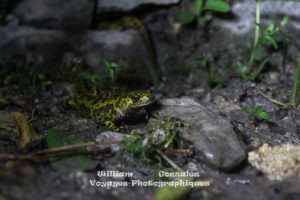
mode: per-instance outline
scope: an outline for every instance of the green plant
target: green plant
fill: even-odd
[[[51,85],[52,83],[52,81],[46,79],[46,76],[43,74],[36,74],[38,75],[34,75],[30,84],[30,87],[34,94],[38,94],[39,91],[45,91],[47,86]]]
[[[294,108],[296,108],[298,105],[298,101],[300,94],[299,96],[300,86],[300,54],[299,57],[297,65],[296,73],[294,81],[293,99],[293,103],[292,103]]]
[[[96,73],[92,73],[85,71],[84,73],[83,71],[80,75],[82,78],[88,81],[92,87],[97,88],[102,87],[104,85],[104,81],[103,77]]]
[[[186,11],[182,12],[179,18],[180,22],[183,24],[188,24],[196,20],[199,25],[204,25],[207,21],[211,19],[212,17],[209,13],[202,14],[206,11],[225,12],[231,11],[230,10],[230,5],[227,3],[221,0],[205,0],[207,1],[199,0],[195,0],[195,14],[194,12]]]
[[[246,69],[241,72],[241,68],[239,62],[238,65],[239,71],[244,79],[254,80],[257,76],[262,70],[264,66],[268,61],[268,59],[263,60],[258,68],[254,68],[254,61],[261,61],[264,57],[264,53],[263,44],[271,43],[274,49],[278,49],[278,45],[276,41],[280,38],[284,43],[289,36],[288,31],[283,28],[289,21],[289,17],[285,16],[279,23],[277,19],[272,15],[269,16],[273,23],[270,24],[264,29],[260,23],[261,9],[261,2],[266,0],[256,0],[256,8],[255,31],[253,43],[251,46],[251,53],[247,65],[244,65]],[[294,1],[292,0],[280,0],[283,1]],[[269,0],[272,1],[280,1],[278,0]],[[248,76],[247,79],[244,75]]]
[[[81,171],[92,168],[94,164],[94,163],[88,156],[78,155],[77,156],[60,158],[51,158],[50,160],[52,167],[64,171],[68,171],[72,170]],[[45,139],[46,137],[46,142],[49,148],[61,147],[62,146],[74,144],[79,144],[83,142],[79,139],[73,136],[69,136],[65,138],[63,138],[61,133],[53,129],[52,129],[47,132]],[[74,149],[74,151],[85,151],[84,147],[79,147]]]
[[[164,147],[168,147],[173,143],[175,139],[181,131],[182,126],[183,127],[187,127],[188,125],[189,124],[179,121],[178,121],[172,118],[168,118],[160,122],[156,128],[161,129],[163,130],[164,134],[164,136],[160,143],[156,143],[156,145],[163,145]],[[151,137],[153,137],[152,135]],[[151,139],[150,140],[151,142]]]
[[[226,69],[221,71],[217,71],[213,66],[210,66],[210,63],[205,59],[200,60],[201,66],[206,73],[208,73],[208,79],[209,85],[212,87],[222,88],[227,86],[226,75],[230,70],[230,67],[228,66],[226,66]]]
[[[300,89],[300,53],[299,53],[296,72],[294,80],[294,84],[292,100],[292,104],[293,108],[295,108],[299,107],[299,99],[300,93],[299,95]],[[287,104],[277,100],[270,97],[269,97],[256,87],[256,90],[264,97],[273,103],[287,108],[290,107],[290,104]]]
[[[267,120],[270,120],[271,118],[269,114],[265,112],[262,112],[262,108],[261,106],[257,106],[254,110],[252,108],[248,107],[244,106],[246,107],[242,107],[242,110],[247,113],[255,117],[260,118]]]
[[[138,136],[132,135],[127,135],[125,138],[122,148],[119,150],[119,154],[118,154],[122,161],[126,163],[131,162],[135,162],[140,161],[145,164],[148,165],[152,165],[158,163],[160,168],[161,164],[161,159],[154,148],[152,148],[147,139],[144,139]]]
[[[120,71],[126,69],[128,66],[129,65],[125,62],[121,60],[118,64],[116,63],[110,62],[109,60],[105,59],[103,61],[103,65],[104,63],[106,73],[112,82],[114,83],[116,82],[116,78],[119,72]]]

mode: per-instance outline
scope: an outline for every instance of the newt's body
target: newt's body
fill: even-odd
[[[105,125],[110,129],[115,131],[119,131],[124,127],[116,127],[115,122],[123,120],[126,116],[139,110],[151,104],[155,101],[154,97],[149,90],[139,90],[121,94],[117,94],[110,92],[105,92],[101,90],[95,90],[90,93],[82,80],[78,79],[74,73],[65,71],[60,71],[55,73],[55,79],[62,80],[67,80],[71,81],[69,77],[73,78],[72,82],[76,83],[75,84],[75,94],[73,99],[71,99],[67,102],[69,106],[76,109],[80,112],[82,116],[87,117],[93,118],[98,123]]]

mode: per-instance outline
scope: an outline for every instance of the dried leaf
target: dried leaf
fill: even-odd
[[[26,117],[21,113],[19,112],[11,112],[10,114],[16,125],[18,129],[19,137],[19,142],[22,148],[23,148],[33,139],[39,139],[43,136],[38,135],[35,131],[32,126],[28,121]]]

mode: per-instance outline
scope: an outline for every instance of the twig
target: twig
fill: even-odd
[[[99,145],[114,144],[118,144],[123,143],[123,140],[119,140],[117,141],[98,142],[91,142],[76,144],[62,146],[58,147],[50,148],[43,150],[35,152],[34,154],[43,154],[57,152],[68,150],[69,150],[80,147],[94,146]]]
[[[157,151],[163,158],[164,159],[174,168],[180,172],[183,172],[183,170],[174,162],[168,157],[159,149],[157,149]]]
[[[173,152],[180,153],[186,153],[189,155],[187,156],[192,156],[193,154],[192,148],[186,149],[180,149],[168,148],[161,146],[153,145],[151,145],[157,149],[162,150]]]
[[[60,153],[54,153],[46,155],[30,155],[12,154],[0,154],[0,160],[18,160],[16,159],[25,160],[36,160],[52,158],[65,157],[69,156],[84,155],[96,155],[104,153],[108,152],[107,151],[107,149],[100,151],[76,151]]]
[[[34,114],[36,110],[34,107],[31,114],[31,119],[26,122],[28,123],[32,123],[30,122],[34,121]]]

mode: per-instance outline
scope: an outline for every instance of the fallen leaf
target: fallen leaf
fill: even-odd
[[[19,142],[22,148],[23,148],[32,140],[39,139],[43,136],[38,135],[34,129],[33,128],[31,124],[23,114],[19,112],[11,112],[10,114],[16,125],[18,129],[19,137]]]

